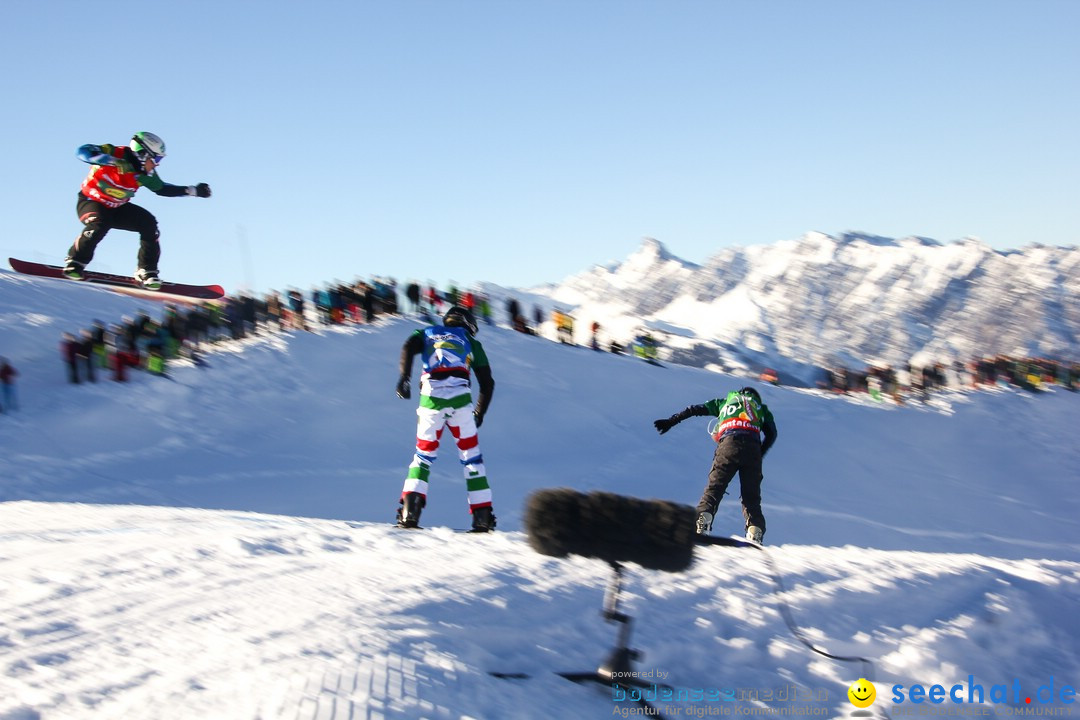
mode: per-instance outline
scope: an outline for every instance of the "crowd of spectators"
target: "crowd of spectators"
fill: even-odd
[[[405,294],[408,304],[402,311],[430,320],[442,317],[446,310],[456,305],[469,309],[477,319],[490,325],[494,322],[490,300],[487,295],[477,290],[459,288],[452,282],[446,291],[440,291],[433,283],[423,286],[415,282],[410,282],[406,287]]]
[[[1080,363],[1044,358],[1021,358],[1000,355],[993,357],[980,357],[965,363],[959,360],[950,363],[934,362],[919,366],[908,364],[899,370],[889,366],[871,366],[857,372],[840,366],[824,371],[818,387],[837,393],[869,393],[875,397],[886,396],[900,403],[906,397],[925,399],[938,390],[1000,386],[1009,386],[1035,391],[1054,385],[1074,391],[1080,390]]]
[[[144,311],[110,326],[98,320],[91,327],[62,335],[61,353],[70,383],[95,382],[100,374],[111,374],[112,379],[123,382],[132,368],[164,376],[170,360],[183,357],[204,365],[199,352],[205,344],[244,338],[260,332],[309,331],[322,326],[373,323],[382,315],[408,314],[434,322],[452,305],[465,306],[486,324],[494,324],[490,299],[478,290],[461,290],[452,283],[446,291],[410,280],[403,290],[404,302],[399,304],[399,287],[393,279],[375,278],[350,284],[336,282],[312,289],[307,295],[293,288],[283,293],[273,291],[260,296],[243,293],[214,302],[188,306],[166,305],[161,320],[152,320]],[[1080,389],[1080,363],[1067,363],[1051,359],[998,356],[961,362],[907,365],[899,369],[887,366],[869,366],[858,372],[841,366],[823,371],[817,387],[837,393],[867,393],[878,399],[889,397],[900,403],[907,397],[922,399],[941,389],[1004,385],[1036,390],[1052,384],[1075,390]],[[655,364],[660,343],[649,333],[641,333],[626,345],[613,340],[602,346],[599,323],[592,322],[587,346],[620,354],[628,351]],[[529,318],[516,298],[506,297],[507,322],[514,330],[534,336],[545,321],[545,311],[536,304]],[[574,316],[557,307],[550,313],[556,341],[574,345]],[[8,406],[14,405],[13,369],[0,358],[0,377]],[[774,370],[761,375],[763,381],[781,384]]]
[[[69,383],[96,382],[100,376],[108,376],[117,381],[127,381],[130,370],[137,369],[166,376],[169,360],[185,358],[204,365],[200,352],[207,344],[241,340],[255,334],[293,330],[310,331],[319,326],[372,323],[382,314],[399,314],[397,285],[394,281],[377,278],[350,284],[335,282],[314,288],[306,295],[296,289],[259,295],[241,293],[221,300],[192,305],[165,304],[162,319],[154,320],[143,310],[112,325],[96,319],[90,328],[63,333],[59,347]],[[475,304],[476,296],[472,292],[463,294],[460,301]],[[429,307],[439,308],[447,302],[446,295],[438,294],[438,300]]]
[[[220,339],[225,325],[220,305],[208,304],[191,307],[183,310],[174,305],[166,305],[162,317],[155,321],[144,311],[125,317],[118,323],[108,325],[96,319],[89,328],[80,329],[77,333],[66,332],[62,335],[60,350],[69,383],[97,382],[99,375],[109,376],[116,381],[125,382],[131,369],[141,369],[156,375],[165,375],[168,361],[180,357],[186,357],[199,365],[202,361],[197,349],[200,343]]]

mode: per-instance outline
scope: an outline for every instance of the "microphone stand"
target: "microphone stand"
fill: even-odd
[[[621,689],[629,696],[633,689],[673,688],[664,684],[650,683],[639,679],[639,674],[633,668],[633,662],[641,659],[642,655],[640,651],[628,647],[631,630],[632,618],[619,610],[619,597],[621,592],[623,567],[617,562],[609,562],[615,572],[606,591],[602,615],[606,621],[619,624],[616,646],[596,671],[557,673],[563,677],[577,683],[594,682],[603,686]],[[643,693],[638,692],[635,701],[651,712],[656,711],[644,697]]]

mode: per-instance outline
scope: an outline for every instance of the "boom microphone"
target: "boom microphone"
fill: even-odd
[[[530,546],[540,554],[561,558],[573,554],[602,560],[615,565],[625,562],[633,562],[647,569],[677,572],[685,570],[692,563],[694,545],[714,545],[756,549],[763,552],[778,593],[777,602],[784,621],[795,637],[811,651],[830,659],[863,663],[862,677],[873,678],[873,662],[867,658],[832,654],[816,646],[796,624],[789,606],[783,601],[784,584],[765,548],[756,543],[730,538],[696,535],[696,513],[693,507],[664,501],[648,501],[596,491],[587,495],[568,488],[537,490],[527,500],[524,522]],[[605,611],[605,619],[623,623],[618,647],[596,672],[560,674],[576,682],[591,680],[625,689],[630,686],[641,686],[629,678],[637,677],[630,663],[639,653],[626,647],[630,617],[618,612],[619,570],[616,566],[616,576]],[[647,708],[651,707],[643,700],[639,701]]]
[[[692,563],[694,546],[696,542],[696,512],[692,507],[665,501],[643,500],[597,491],[585,494],[565,487],[535,491],[527,500],[524,522],[530,546],[538,553],[555,557],[565,557],[571,554],[600,559],[610,563],[632,562],[648,569],[676,572],[684,570]]]

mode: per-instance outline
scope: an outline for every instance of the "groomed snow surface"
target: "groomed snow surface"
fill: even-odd
[[[435,466],[423,531],[399,531],[390,525],[412,448],[416,403],[393,396],[400,346],[417,321],[393,318],[374,326],[266,336],[211,350],[205,368],[174,362],[167,379],[136,372],[130,383],[67,384],[57,348],[61,333],[160,306],[91,288],[0,273],[0,351],[18,370],[20,410],[0,417],[0,719],[592,718],[643,711],[610,687],[574,684],[556,673],[594,670],[615,644],[617,629],[600,615],[611,570],[602,560],[537,555],[522,532],[524,500],[536,489],[563,486],[696,504],[713,452],[703,418],[690,419],[661,438],[651,421],[745,384],[741,379],[689,368],[662,368],[491,327],[481,329],[498,387],[480,435],[500,527],[493,535],[460,534],[469,521],[459,462],[448,445]],[[978,707],[893,702],[893,686],[974,684],[1010,687],[1009,701],[988,706],[994,715],[1073,710],[1061,691],[1080,682],[1080,446],[1080,397],[1062,390],[952,392],[904,407],[767,386],[760,391],[777,418],[780,439],[765,461],[766,550],[784,580],[778,593],[764,554],[752,549],[700,548],[686,573],[662,573],[627,564],[621,609],[635,619],[629,645],[643,652],[634,669],[690,698],[652,704],[664,718],[727,715],[850,717],[848,686],[869,674],[879,697],[867,712],[879,718],[921,708],[942,714]],[[715,534],[735,535],[743,529],[736,480],[717,517]],[[786,627],[781,602],[813,644],[835,655],[868,657],[872,664],[834,660],[809,651]],[[1055,703],[1038,703],[1037,688],[1054,683]]]

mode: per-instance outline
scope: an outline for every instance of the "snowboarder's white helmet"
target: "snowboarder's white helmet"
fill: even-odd
[[[133,137],[130,144],[131,149],[138,155],[144,159],[152,159],[155,163],[159,163],[166,155],[164,142],[160,137],[153,133],[147,132],[137,132]]]

